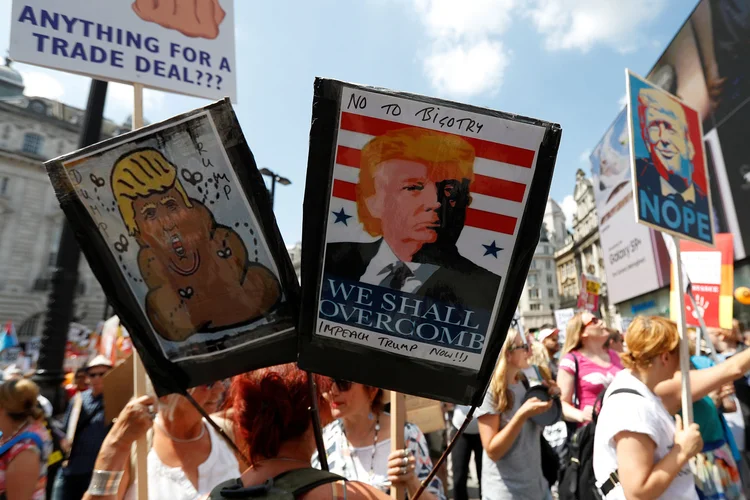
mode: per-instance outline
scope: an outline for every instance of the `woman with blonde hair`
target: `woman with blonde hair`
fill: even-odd
[[[566,421],[582,424],[592,420],[595,403],[600,394],[604,391],[617,373],[623,368],[618,353],[605,347],[610,335],[601,319],[588,312],[577,313],[567,324],[565,344],[561,356],[557,378],[557,383],[560,388],[564,416]]]
[[[531,417],[545,413],[552,405],[552,401],[543,401],[536,397],[523,401],[527,391],[522,371],[529,367],[530,347],[515,330],[511,330],[505,340],[498,363],[484,401],[478,412],[479,433],[484,450],[481,483],[482,498],[495,500],[512,499],[526,499],[531,500],[552,499],[549,486],[543,475],[541,457],[541,435],[543,427],[532,421]],[[556,395],[559,391],[553,382],[545,381],[551,395]]]
[[[0,497],[9,500],[44,500],[46,496],[47,470],[47,459],[52,448],[51,439],[43,420],[44,413],[37,401],[39,390],[36,384],[29,380],[21,379],[1,383],[0,388],[0,431],[3,435],[0,439]]]

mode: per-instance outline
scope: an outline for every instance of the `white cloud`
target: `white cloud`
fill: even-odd
[[[442,51],[436,50],[424,61],[425,70],[434,85],[440,92],[460,96],[469,96],[485,92],[495,93],[502,84],[504,72],[509,62],[507,54],[503,52],[502,43],[483,40],[478,43],[453,46]]]
[[[583,163],[588,165],[590,161],[591,151],[590,149],[586,149],[579,155],[579,160]]]
[[[618,101],[618,110],[622,110],[627,104],[627,93],[624,93],[620,98]]]
[[[21,73],[23,77],[25,88],[24,93],[28,96],[42,97],[55,100],[60,100],[65,93],[65,86],[55,77],[48,73],[37,71],[28,71],[22,70]]]
[[[532,6],[528,14],[537,29],[545,38],[545,47],[550,50],[578,49],[585,52],[598,44],[607,45],[621,53],[632,51],[649,42],[640,30],[641,26],[655,19],[666,6],[666,0],[629,0],[625,2],[618,0],[532,0]]]
[[[496,93],[502,83],[504,73],[510,61],[510,54],[498,38],[505,32],[511,23],[513,9],[518,0],[475,0],[468,2],[457,2],[453,0],[413,0],[414,6],[421,17],[432,44],[423,62],[425,73],[434,87],[442,93],[463,97],[467,97],[485,92]]]
[[[566,195],[561,204],[561,208],[566,218],[566,227],[572,227],[573,217],[576,211],[577,206],[575,201],[572,195]]]

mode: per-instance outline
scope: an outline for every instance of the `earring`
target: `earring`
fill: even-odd
[[[369,421],[374,419],[374,415],[371,411],[368,416]]]

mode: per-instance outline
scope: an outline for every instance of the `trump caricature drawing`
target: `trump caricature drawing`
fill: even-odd
[[[148,292],[145,299],[146,314],[158,334],[169,341],[183,341],[196,333],[209,333],[249,323],[268,313],[281,297],[280,284],[271,271],[264,266],[249,261],[245,245],[233,229],[217,223],[211,211],[197,200],[188,197],[177,176],[177,169],[158,149],[144,148],[127,152],[116,161],[111,174],[112,191],[124,224],[139,246],[137,263]]]
[[[341,242],[328,244],[326,254],[326,273],[341,278],[427,297],[449,305],[492,310],[501,278],[459,254],[456,244],[464,226],[467,208],[471,202],[470,194],[475,156],[474,148],[459,136],[413,127],[389,131],[372,139],[362,148],[358,183],[356,187],[356,204],[358,217],[367,233],[378,239],[370,243]]]

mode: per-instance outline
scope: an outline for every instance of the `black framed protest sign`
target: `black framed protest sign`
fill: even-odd
[[[228,100],[224,100],[165,121],[111,139],[45,163],[60,204],[95,275],[131,336],[158,393],[163,394],[218,380],[259,367],[293,361],[296,357],[299,284],[274,219],[268,192]]]
[[[460,403],[479,403],[487,385],[519,299],[540,231],[561,133],[559,125],[456,103],[318,78],[315,86],[303,223],[300,367],[314,372],[425,397]]]

